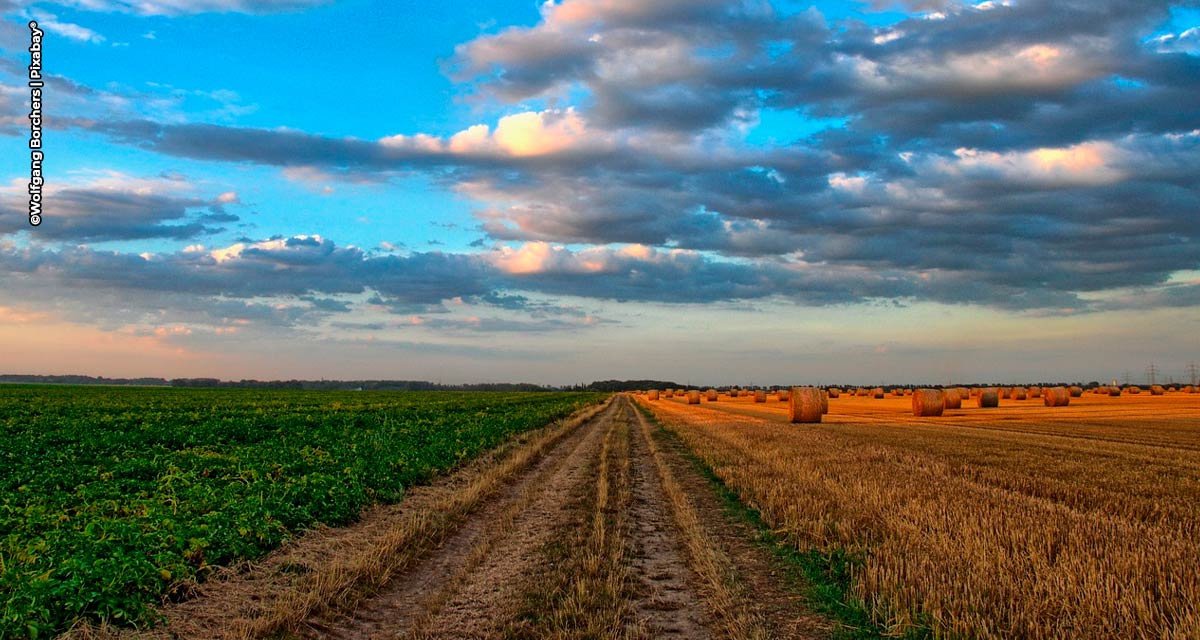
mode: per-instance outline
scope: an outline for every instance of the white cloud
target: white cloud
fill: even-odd
[[[98,44],[104,42],[106,38],[95,31],[77,24],[59,21],[56,15],[36,10],[31,12],[32,17],[37,20],[40,27],[47,32],[80,42]]]
[[[55,4],[91,11],[129,13],[146,16],[162,15],[167,16],[202,13],[221,13],[226,12],[249,13],[264,13],[297,10],[325,4],[331,0],[58,0]]]

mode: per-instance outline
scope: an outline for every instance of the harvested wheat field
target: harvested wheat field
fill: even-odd
[[[1008,638],[1199,638],[1200,630],[1200,396],[1181,394],[1071,397],[1068,406],[1047,407],[1042,398],[1002,399],[998,408],[981,408],[972,400],[937,417],[914,417],[910,398],[875,398],[847,394],[831,400],[822,424],[789,424],[786,403],[757,404],[740,400],[698,407],[672,402],[642,402],[673,431],[746,503],[758,508],[767,524],[799,550],[818,549],[827,557],[849,557],[850,594],[877,623],[897,634],[925,630],[938,637]]]

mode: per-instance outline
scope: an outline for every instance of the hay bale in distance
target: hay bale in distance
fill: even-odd
[[[1043,391],[1041,387],[1029,387],[1028,394],[1029,398],[1038,398],[1042,397]]]
[[[880,387],[876,387],[871,392],[874,399],[883,399],[885,396],[884,388]]]
[[[687,404],[700,404],[700,392],[697,390],[691,390],[687,392]]]
[[[653,401],[658,401],[660,393],[658,390],[650,390],[647,394],[647,399]]]
[[[1155,396],[1159,396],[1164,394],[1164,388],[1160,385],[1152,385],[1149,390],[1151,395]]]
[[[946,393],[939,389],[934,389],[922,388],[915,391],[912,396],[912,410],[914,416],[923,417],[941,416],[944,410],[947,398]],[[958,398],[956,392],[954,397]]]
[[[828,414],[829,410],[829,398],[828,393],[824,390],[820,390],[821,400],[821,411],[822,415]]]
[[[828,391],[828,398],[838,398],[842,391],[838,388],[830,388]]]
[[[942,390],[942,397],[944,409],[951,409],[956,410],[961,408],[962,397],[956,388]],[[933,415],[935,414],[919,414],[915,413],[918,401],[915,392],[913,398],[914,415]],[[936,415],[942,415],[940,412]]]
[[[1065,387],[1060,386],[1046,389],[1043,395],[1044,406],[1051,407],[1066,406],[1069,404],[1070,396],[1068,389]]]
[[[995,387],[983,389],[978,397],[978,408],[994,408],[999,406],[999,392]]]
[[[820,423],[822,418],[822,397],[821,390],[814,387],[794,387],[790,390],[789,411],[789,420],[793,423]]]
[[[738,398],[739,396],[739,391],[736,389],[731,389],[729,392],[730,397],[733,398]]]
[[[778,400],[781,402],[785,402],[789,401],[790,395],[789,390],[779,390],[777,393]]]
[[[716,389],[708,389],[706,392],[706,399],[710,402],[714,402],[718,401],[718,393]]]
[[[1122,392],[1120,386],[1112,386],[1108,388],[1108,395],[1111,397],[1116,397],[1120,396]]]
[[[1081,397],[1083,392],[1082,387],[1073,385],[1073,386],[1068,387],[1068,390],[1070,397]]]
[[[1130,386],[1125,389],[1125,393],[1135,395],[1142,393],[1140,387],[1136,386]]]
[[[1014,400],[1027,400],[1027,392],[1025,388],[1021,387],[1016,387],[1011,389],[1008,397]]]
[[[754,392],[754,403],[766,403],[766,391],[761,389]]]

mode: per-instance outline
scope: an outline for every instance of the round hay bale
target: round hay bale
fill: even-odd
[[[856,388],[854,395],[857,397],[865,397],[869,395],[869,390],[865,388]]]
[[[1108,387],[1108,395],[1111,397],[1116,397],[1121,395],[1122,391],[1120,387],[1116,386]]]
[[[1083,392],[1082,387],[1076,386],[1072,386],[1068,387],[1068,390],[1070,397],[1081,397]]]
[[[824,390],[820,390],[821,398],[821,411],[822,415],[828,414],[829,410],[829,398],[828,393]]]
[[[1068,406],[1070,398],[1069,390],[1065,387],[1060,386],[1047,389],[1043,395],[1044,406],[1051,407]]]
[[[957,390],[959,394],[960,402],[967,401],[970,396],[970,392],[967,388],[963,387],[958,387]]]
[[[687,392],[687,404],[700,404],[700,392],[697,390],[691,390]]]
[[[904,395],[906,396],[910,396],[913,394],[913,390],[911,389],[905,389],[904,391]]]
[[[828,397],[833,398],[838,398],[842,391],[838,388],[830,388],[828,391]]]
[[[999,391],[995,388],[987,388],[982,390],[978,398],[978,408],[993,408],[999,406]]]
[[[794,387],[790,390],[789,413],[789,420],[793,423],[821,423],[822,414],[821,410],[822,404],[822,396],[819,389],[812,387]]]
[[[716,389],[708,389],[706,392],[706,399],[710,402],[714,402],[718,401],[718,393]]]
[[[896,388],[891,391],[893,396],[898,397],[904,397],[904,394],[905,390],[901,388]]]
[[[1038,398],[1042,397],[1043,390],[1039,387],[1030,387],[1028,390],[1028,394],[1029,398]]]
[[[915,391],[912,396],[912,410],[914,416],[923,417],[941,416],[944,410],[946,401],[946,393],[939,389],[930,389],[922,388]]]
[[[766,403],[766,390],[756,390],[754,393],[754,403]]]
[[[1009,398],[1016,400],[1027,400],[1027,392],[1025,388],[1021,387],[1016,387],[1010,390]]]
[[[944,409],[952,409],[956,410],[961,408],[962,397],[957,389],[947,389],[942,392],[942,396]],[[913,399],[914,412],[915,412],[918,401],[915,393]],[[914,413],[914,415],[926,415],[924,414],[918,414]]]
[[[880,387],[877,387],[872,390],[872,395],[874,399],[883,399],[885,396],[884,389]]]
[[[1125,389],[1126,394],[1136,395],[1141,393],[1140,387],[1136,386],[1130,386]]]
[[[647,399],[653,401],[657,401],[659,398],[659,390],[649,390],[647,393]]]
[[[1155,396],[1159,396],[1164,394],[1164,388],[1160,385],[1152,385],[1149,390],[1151,395]]]
[[[781,402],[785,402],[789,401],[790,396],[789,391],[785,390],[779,390],[777,393],[778,400]]]
[[[736,389],[731,389],[729,393],[730,397],[733,398],[738,398],[739,396],[739,391]]]

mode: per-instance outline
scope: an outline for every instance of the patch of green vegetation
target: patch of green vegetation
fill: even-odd
[[[29,386],[0,386],[0,638],[49,637],[80,619],[126,625],[153,623],[152,606],[219,565],[260,556],[315,524],[340,525],[353,521],[370,503],[398,501],[407,486],[423,483],[522,432],[542,426],[604,396],[593,393],[384,392]]]

